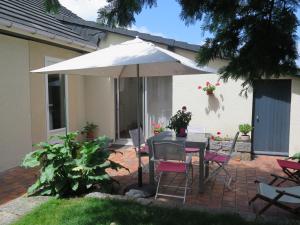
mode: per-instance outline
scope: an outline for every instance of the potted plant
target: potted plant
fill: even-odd
[[[95,124],[87,122],[85,126],[81,129],[81,134],[85,135],[86,139],[90,140],[95,138],[95,130],[96,130],[98,126]]]
[[[186,130],[188,126],[192,116],[191,112],[186,112],[183,110],[178,110],[176,114],[170,118],[169,125],[166,127],[175,131],[177,136],[184,137],[187,135],[186,132]]]
[[[198,89],[201,90],[201,89],[206,92],[207,95],[212,95],[216,89],[216,86],[220,86],[220,83],[218,82],[214,85],[207,81],[206,84],[206,86],[202,88],[201,86],[198,86]]]
[[[242,141],[248,141],[250,140],[250,136],[248,134],[251,130],[252,132],[253,127],[249,124],[240,124],[239,127],[239,131],[242,133],[241,138]]]
[[[153,123],[152,126],[153,124],[153,131],[155,135],[156,135],[164,131],[164,129],[161,124],[157,123]]]

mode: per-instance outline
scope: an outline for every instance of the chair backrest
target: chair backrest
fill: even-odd
[[[163,141],[153,141],[153,156],[154,160],[173,161],[186,161],[186,158],[185,145],[184,141],[177,142]]]
[[[132,129],[134,130],[129,130],[129,133],[133,143],[134,147],[136,147],[137,149],[138,145],[138,129]],[[141,128],[139,128],[140,130],[140,145],[145,144],[145,138],[143,132]]]
[[[237,132],[232,142],[231,146],[229,150],[229,154],[231,155],[235,150],[236,143],[239,136],[239,132]]]

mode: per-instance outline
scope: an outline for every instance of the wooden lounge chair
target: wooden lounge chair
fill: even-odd
[[[276,185],[276,186],[280,186],[282,184],[287,181],[290,181],[300,185],[300,163],[298,162],[293,161],[289,160],[285,160],[277,159],[278,166],[279,165],[282,169],[282,171],[287,175],[285,176],[281,176],[274,174],[270,174],[275,178],[268,184],[273,185],[278,181],[279,181]]]
[[[267,202],[267,205],[261,209],[258,213],[260,215],[273,205],[281,208],[297,215],[300,215],[300,186],[288,187],[277,187],[264,183],[258,181],[254,181],[257,183],[257,194],[249,201],[249,205],[250,205],[258,198],[263,200]]]

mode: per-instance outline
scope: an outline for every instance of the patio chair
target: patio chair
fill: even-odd
[[[280,176],[275,174],[271,174],[272,177],[274,177],[272,181],[268,184],[272,185],[279,181],[276,186],[279,186],[287,181],[291,181],[292,182],[300,185],[300,163],[298,162],[293,161],[289,160],[285,160],[277,159],[278,166],[279,165],[282,169],[282,171],[288,176]]]
[[[156,200],[160,196],[172,197],[177,198],[182,198],[184,204],[186,200],[186,196],[189,182],[189,172],[191,168],[191,157],[187,157],[186,155],[184,142],[172,142],[160,141],[158,142],[153,142],[153,156],[152,160],[156,163],[156,172],[159,174],[157,188],[155,198]],[[161,184],[162,176],[166,173],[184,174],[185,178],[185,187],[178,186],[164,185]],[[184,189],[184,192],[183,196],[172,194],[174,195],[159,192],[161,187],[166,187],[180,189]]]
[[[255,181],[257,184],[257,194],[249,201],[249,205],[250,205],[257,199],[261,199],[267,202],[268,204],[261,209],[258,213],[258,215],[260,215],[273,205],[274,205],[295,214],[299,215],[300,211],[300,186],[288,187],[280,187],[282,188],[272,186],[268,184],[259,182],[260,181]]]
[[[226,150],[222,147],[216,150],[212,150],[206,151],[205,157],[204,158],[205,162],[212,163],[216,163],[218,167],[210,173],[208,177],[206,178],[205,182],[207,182],[212,179],[216,177],[221,171],[224,171],[226,175],[225,182],[224,180],[225,186],[229,189],[231,189],[230,185],[232,181],[232,177],[231,175],[226,168],[228,164],[235,149],[235,147],[239,134],[239,132],[237,132],[234,139],[233,140],[229,149],[228,148],[228,153],[222,153],[222,150]],[[227,183],[226,181],[227,177],[228,179]]]
[[[149,154],[149,148],[145,141],[145,138],[142,130],[140,127],[140,151],[139,153],[138,144],[138,129],[129,130],[130,138],[131,136],[132,141],[136,154],[137,158],[140,153],[141,158],[142,157],[147,156],[148,158]],[[143,162],[142,165],[143,166],[144,166]]]

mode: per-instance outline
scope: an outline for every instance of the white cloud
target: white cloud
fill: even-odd
[[[149,30],[146,26],[142,26],[138,27],[138,26],[133,25],[127,29],[131,30],[138,31],[138,32],[145,33],[157,36],[166,37],[166,35],[162,33],[158,32],[153,32]]]
[[[92,21],[96,21],[97,17],[97,10],[103,7],[107,4],[106,0],[60,0],[60,3],[67,8],[80,17],[86,20]]]

